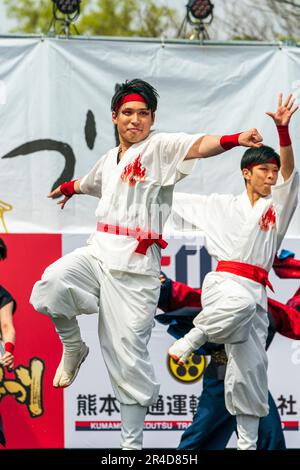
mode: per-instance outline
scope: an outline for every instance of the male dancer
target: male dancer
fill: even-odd
[[[65,183],[51,193],[49,197],[66,196],[59,203],[62,208],[73,194],[80,193],[91,195],[100,199],[96,212],[97,227],[87,246],[63,257],[46,269],[41,280],[35,284],[30,301],[37,311],[49,315],[63,344],[63,356],[53,381],[54,387],[65,387],[71,384],[89,351],[82,339],[76,318],[79,314],[99,313],[99,336],[103,355],[115,394],[120,403],[122,424],[121,445],[123,449],[141,449],[144,417],[148,406],[156,402],[159,389],[149,357],[147,346],[150,336],[159,295],[160,249],[166,246],[161,234],[163,226],[170,212],[174,184],[190,172],[193,165],[192,159],[213,156],[237,145],[260,147],[261,137],[255,129],[232,136],[218,136],[157,133],[151,133],[157,106],[157,91],[150,85],[139,78],[121,85],[111,100],[112,119],[118,130],[120,146],[109,151],[99,160],[88,174],[79,180]]]
[[[247,190],[240,196],[214,194],[207,196],[176,195],[174,209],[175,214],[205,233],[207,250],[218,260],[217,270],[206,275],[202,288],[202,297],[203,311],[194,320],[195,327],[169,349],[169,354],[176,360],[183,363],[193,350],[197,349],[207,342],[224,343],[228,359],[225,381],[225,400],[228,411],[237,417],[238,450],[256,449],[259,418],[268,415],[267,357],[265,349],[268,324],[266,286],[272,287],[267,277],[275,255],[281,243],[297,204],[299,177],[294,167],[294,157],[288,130],[288,125],[293,114],[298,108],[293,108],[294,101],[291,94],[282,105],[282,94],[280,94],[277,113],[266,113],[273,118],[278,130],[280,141],[280,158],[271,147],[264,146],[259,149],[251,149],[245,152],[241,162],[241,167]],[[280,184],[276,185],[279,168],[281,175]]]
[[[178,450],[224,450],[232,434],[236,429],[236,418],[226,410],[224,395],[224,381],[226,370],[227,358],[224,345],[212,343],[205,343],[196,353],[211,356],[210,362],[204,373],[203,382],[203,389],[199,399],[198,406],[191,425],[182,434]],[[201,300],[201,289],[196,289],[179,282],[174,281],[164,275],[160,277],[162,285],[158,306],[165,314],[158,314],[154,317],[158,322],[169,325],[167,332],[177,339],[185,335],[193,326],[193,320],[202,307]],[[269,322],[266,349],[268,349],[276,333],[296,340],[300,340],[300,312],[291,306],[291,302],[299,306],[300,300],[296,293],[285,305],[268,297],[268,312]],[[282,450],[286,448],[279,414],[273,398],[270,392],[268,394],[269,414],[261,418],[259,423],[257,447],[260,450]],[[293,260],[294,269],[291,277],[300,277],[300,260]],[[282,270],[289,270],[289,264],[281,260],[277,262]]]

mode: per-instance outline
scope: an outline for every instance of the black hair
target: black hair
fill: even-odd
[[[3,240],[0,237],[0,260],[4,260],[7,256],[7,248]]]
[[[247,149],[242,158],[240,166],[242,170],[246,168],[253,163],[258,164],[262,164],[270,162],[270,160],[275,159],[279,169],[280,167],[280,158],[273,148],[267,146],[263,146],[259,148],[251,148]]]
[[[111,111],[115,111],[114,110],[118,102],[125,96],[132,93],[140,94],[144,98],[148,108],[151,110],[152,114],[156,111],[157,107],[157,99],[159,96],[157,90],[148,83],[140,79],[133,79],[124,83],[116,85],[115,89],[115,93],[111,101]]]

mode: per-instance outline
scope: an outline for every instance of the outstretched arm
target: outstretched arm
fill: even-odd
[[[0,329],[2,333],[2,338],[4,343],[5,351],[2,357],[0,357],[0,363],[5,366],[11,368],[13,367],[14,359],[15,330],[13,323],[13,311],[14,303],[15,302],[11,301],[0,309]]]
[[[105,159],[101,158],[102,159],[98,160],[90,172],[81,178],[76,180],[66,182],[62,184],[47,196],[54,199],[59,197],[62,195],[66,196],[63,199],[59,200],[57,204],[61,205],[61,209],[63,209],[65,205],[71,197],[75,194],[85,194],[93,196],[100,198],[101,196],[102,167]]]
[[[258,131],[254,128],[247,131],[238,134],[222,136],[206,135],[198,139],[193,145],[190,149],[185,159],[205,158],[214,156],[222,153],[236,146],[254,147],[258,147],[262,146],[262,137]]]
[[[63,209],[65,205],[68,201],[73,195],[74,194],[82,194],[81,190],[80,189],[80,180],[74,180],[62,184],[57,188],[51,192],[48,196],[50,198],[56,199],[62,195],[66,196],[65,197],[57,202],[58,205],[61,205],[61,209]]]
[[[288,127],[292,116],[297,110],[299,106],[293,107],[296,100],[292,98],[292,94],[289,94],[287,98],[283,104],[283,96],[280,92],[278,102],[278,108],[276,112],[267,112],[266,114],[270,116],[274,121],[278,130],[280,146],[280,158],[281,166],[280,170],[285,182],[289,178],[293,171],[295,165],[294,161],[294,157],[291,140],[289,135],[289,131]]]

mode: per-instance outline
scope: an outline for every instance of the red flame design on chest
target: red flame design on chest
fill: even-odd
[[[259,222],[259,225],[262,231],[267,231],[274,226],[275,226],[276,222],[276,214],[273,206],[270,206],[270,207],[266,213],[262,216]]]
[[[141,156],[139,155],[134,161],[126,166],[123,171],[121,175],[121,180],[128,183],[130,186],[134,186],[137,182],[141,182],[145,180],[146,178],[146,168],[142,166],[141,161]]]

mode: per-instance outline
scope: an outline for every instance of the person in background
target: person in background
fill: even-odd
[[[0,284],[0,366],[6,367],[9,371],[13,369],[14,363],[15,331],[13,320],[13,315],[16,309],[16,302],[10,293]],[[0,238],[0,261],[4,260],[7,256],[7,248],[3,240]],[[3,423],[0,412],[0,443],[5,447],[5,439],[3,427]]]
[[[225,449],[233,432],[236,431],[236,418],[228,412],[225,405],[224,388],[224,380],[226,371],[227,359],[224,344],[206,343],[195,353],[212,357],[204,373],[202,390],[192,424],[183,432],[178,448],[180,450],[221,450]],[[185,335],[193,326],[193,320],[202,308],[201,301],[201,289],[193,288],[183,283],[174,281],[161,272],[160,278],[161,284],[161,292],[158,307],[166,313],[155,315],[158,322],[169,325],[167,332],[177,339]],[[269,323],[266,349],[268,349],[276,333],[296,340],[300,340],[300,287],[295,294],[285,305],[268,297],[268,313]],[[268,392],[269,415],[260,418],[257,445],[257,450],[284,450],[286,447],[279,414],[272,395]],[[300,278],[300,260],[293,259],[293,254],[283,249],[282,254],[274,260],[273,269],[280,278]]]

